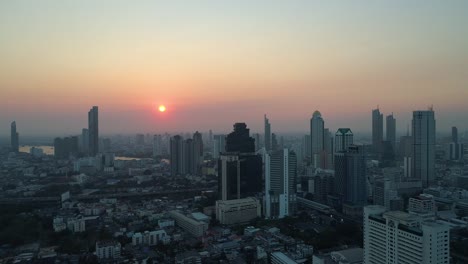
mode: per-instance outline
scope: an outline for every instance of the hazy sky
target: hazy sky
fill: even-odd
[[[200,130],[229,131],[235,121],[244,121],[254,130],[262,129],[264,112],[269,115],[273,131],[307,131],[310,117],[316,109],[321,111],[328,128],[350,127],[355,131],[370,131],[371,109],[379,105],[382,112],[395,114],[398,130],[405,130],[413,111],[435,105],[438,132],[447,131],[451,125],[457,125],[461,131],[468,128],[468,1],[378,1],[115,1],[60,1],[12,0],[0,2],[0,135],[8,135],[10,122],[15,119],[21,134],[61,135],[78,133],[87,123],[87,111],[94,105],[100,106],[100,129],[102,133],[149,132]],[[155,111],[158,104],[165,104],[168,110],[164,115]]]

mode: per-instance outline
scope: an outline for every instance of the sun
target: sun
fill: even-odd
[[[165,112],[166,111],[166,107],[164,105],[160,105],[158,109],[160,112]]]

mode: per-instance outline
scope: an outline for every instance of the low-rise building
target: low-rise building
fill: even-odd
[[[169,215],[175,220],[176,224],[187,232],[196,237],[200,237],[203,236],[208,228],[208,223],[202,221],[198,221],[189,217],[186,216],[178,211],[174,210],[169,212]]]
[[[251,220],[261,216],[261,208],[260,203],[257,199],[253,198],[243,198],[245,199],[228,200],[224,201],[220,200],[216,202],[216,217],[219,222],[224,225],[231,225],[247,223]]]
[[[115,241],[111,240],[113,241],[104,241],[96,242],[96,251],[95,253],[99,260],[114,259],[116,259],[120,257],[121,251],[121,245],[119,242]]]

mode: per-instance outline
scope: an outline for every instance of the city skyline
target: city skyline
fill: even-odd
[[[463,99],[467,97],[468,45],[468,18],[464,15],[468,5],[465,1],[410,3],[400,1],[375,3],[295,2],[220,3],[212,1],[185,4],[144,1],[131,6],[119,1],[65,3],[54,1],[9,1],[0,3],[1,56],[0,69],[0,135],[8,135],[9,125],[14,119],[21,126],[22,134],[59,135],[71,134],[81,129],[87,120],[81,114],[93,105],[99,105],[103,133],[119,133],[193,131],[208,127],[218,132],[227,132],[233,122],[244,121],[255,131],[262,131],[262,114],[267,114],[276,132],[306,132],[313,111],[319,109],[332,132],[340,127],[350,127],[355,133],[370,131],[369,111],[379,105],[384,113],[393,113],[398,121],[397,129],[400,134],[411,121],[411,112],[433,105],[437,113],[439,131],[448,131],[454,125],[462,131],[468,130],[468,108]],[[160,104],[166,105],[167,111],[163,114],[156,110]]]

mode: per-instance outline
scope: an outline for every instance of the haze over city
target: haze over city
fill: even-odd
[[[280,132],[306,132],[313,112],[319,109],[330,128],[350,127],[356,132],[370,132],[370,111],[378,106],[384,113],[393,113],[398,121],[397,131],[404,134],[413,110],[423,110],[432,105],[436,111],[437,131],[447,133],[452,125],[457,125],[462,132],[468,129],[468,87],[468,21],[466,1],[355,1],[343,3],[336,1],[237,1],[229,3],[224,1],[142,1],[129,5],[123,1],[1,1],[0,9],[0,135],[8,136],[10,123],[15,119],[24,135],[71,135],[86,124],[86,112],[92,104],[100,107],[101,133],[171,132],[214,129],[212,131],[228,132],[234,122],[243,121],[254,131],[262,130],[262,117],[266,112],[272,121],[274,130]],[[161,114],[156,108],[163,103],[168,110]]]

